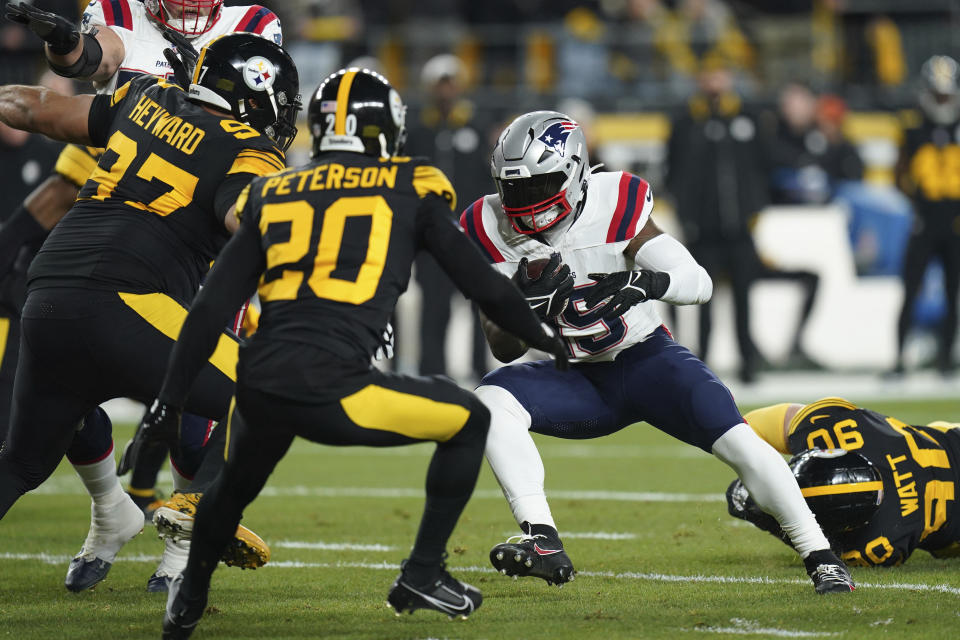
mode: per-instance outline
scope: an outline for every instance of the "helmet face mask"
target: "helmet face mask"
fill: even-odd
[[[805,499],[826,534],[835,535],[855,530],[867,524],[879,507],[883,498],[883,482],[879,471],[867,458],[857,452],[840,449],[812,449],[803,452],[791,459],[789,464]]]
[[[579,125],[567,116],[558,112],[540,111],[521,115],[505,129],[498,140],[492,155],[491,168],[503,211],[517,232],[523,234],[539,233],[552,227],[580,208],[586,191],[586,180],[589,170],[585,136]]]
[[[406,138],[406,108],[399,94],[382,75],[370,70],[353,67],[348,69],[342,69],[326,78],[317,89],[308,107],[308,121],[313,138],[313,158],[324,151],[350,151],[381,158],[393,157],[401,154]]]
[[[217,39],[201,50],[189,90],[190,99],[230,113],[238,120],[265,134],[284,151],[290,146],[297,132],[295,122],[297,112],[301,109],[298,73],[292,59],[279,45],[253,34],[235,33]]]
[[[178,32],[189,38],[193,38],[209,31],[220,18],[223,0],[145,0],[144,5],[149,15],[161,25]]]

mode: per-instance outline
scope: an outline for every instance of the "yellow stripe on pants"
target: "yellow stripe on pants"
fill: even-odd
[[[370,385],[342,399],[340,403],[348,417],[361,428],[389,431],[420,440],[447,441],[459,432],[469,418],[470,411],[461,405],[440,402],[421,396],[401,392],[375,385]]]
[[[187,310],[171,298],[161,293],[137,294],[118,292],[120,299],[152,326],[171,339],[176,341],[187,314]],[[236,366],[238,358],[238,343],[225,335],[221,335],[216,348],[209,362],[235,382],[236,378]]]

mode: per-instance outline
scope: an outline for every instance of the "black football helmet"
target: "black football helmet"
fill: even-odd
[[[290,146],[297,132],[295,124],[296,114],[301,109],[298,72],[292,59],[279,45],[253,34],[233,33],[216,39],[201,50],[188,91],[190,99],[230,113],[237,119],[264,133],[284,151]]]
[[[318,87],[308,106],[308,120],[313,138],[313,156],[325,151],[353,151],[377,157],[391,157],[401,154],[406,137],[405,119],[406,108],[399,94],[382,75],[370,70],[354,67],[347,69],[342,69],[326,78]]]
[[[881,475],[875,466],[860,453],[838,449],[809,449],[793,457],[789,464],[805,499],[826,534],[833,535],[854,530],[867,524],[878,508],[883,498],[883,484]]]

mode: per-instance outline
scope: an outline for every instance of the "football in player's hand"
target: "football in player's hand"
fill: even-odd
[[[531,261],[529,261],[526,266],[527,276],[530,280],[538,280],[543,275],[543,271],[551,261],[549,258],[542,258]],[[558,261],[554,274],[562,268],[563,264]]]

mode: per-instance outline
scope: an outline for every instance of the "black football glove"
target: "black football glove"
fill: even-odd
[[[16,4],[12,2],[5,7],[5,18],[26,26],[48,44],[51,52],[57,55],[64,55],[71,52],[77,45],[80,39],[80,34],[76,26],[65,18],[54,13],[41,10],[22,2]]]
[[[165,443],[172,446],[178,443],[182,409],[163,402],[156,399],[146,412],[140,422],[131,441],[126,446],[117,469],[117,475],[123,475],[134,467],[141,450],[154,443]]]
[[[551,254],[549,261],[543,270],[539,278],[531,279],[527,271],[528,261],[527,257],[521,258],[517,270],[512,278],[525,297],[531,309],[543,320],[548,321],[564,312],[574,288],[574,280],[568,265],[561,265],[561,255],[555,252]]]
[[[730,484],[726,492],[726,497],[729,515],[749,522],[761,529],[770,533],[788,545],[792,546],[789,538],[781,528],[776,520],[772,516],[761,510],[740,480],[738,479]]]
[[[554,355],[554,363],[557,370],[564,371],[569,369],[569,355],[567,346],[565,341],[559,337],[558,332],[545,322],[541,323],[542,335],[537,341],[528,343],[528,346]]]
[[[662,297],[669,287],[670,279],[668,273],[646,270],[602,274],[592,273],[587,276],[598,283],[589,289],[584,301],[590,310],[606,298],[610,297],[601,310],[603,319],[612,319],[622,316],[628,309],[637,304]]]
[[[175,47],[163,49],[163,54],[173,70],[175,82],[187,91],[191,83],[193,74],[199,55],[190,40],[181,34],[171,30],[163,29],[162,36]]]

